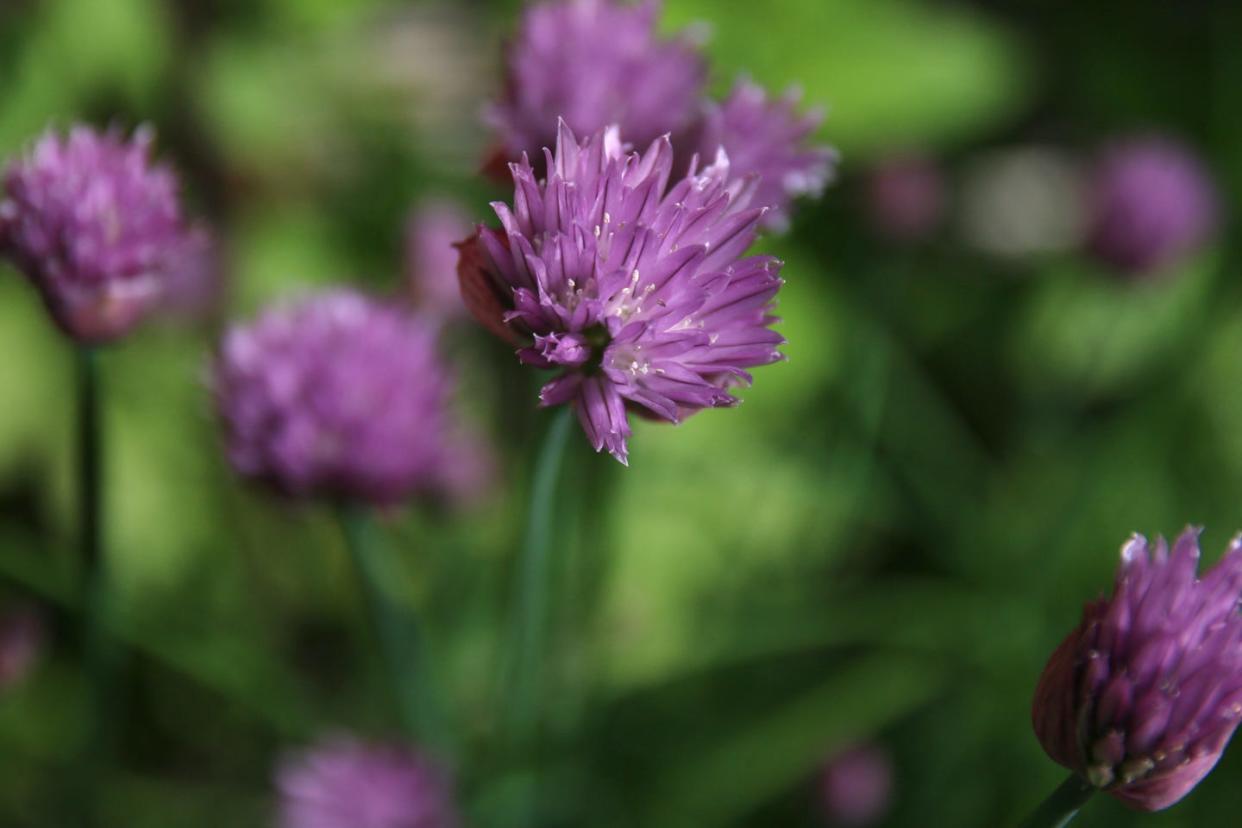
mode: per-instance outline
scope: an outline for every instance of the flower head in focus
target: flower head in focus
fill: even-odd
[[[230,329],[223,341],[214,367],[213,387],[224,428],[229,459],[240,475],[265,481],[288,494],[356,499],[383,505],[398,502],[416,489],[439,486],[453,457],[445,450],[446,404],[451,384],[436,352],[435,329],[402,309],[341,288],[266,311],[255,322]]]
[[[861,828],[878,823],[888,811],[892,794],[893,770],[890,756],[878,745],[859,745],[839,752],[824,766],[821,777],[821,792],[823,811],[829,825],[845,828]]]
[[[752,379],[746,369],[780,360],[781,336],[772,330],[772,303],[780,285],[780,261],[768,256],[744,256],[767,209],[748,207],[755,180],[733,180],[724,152],[707,169],[695,170],[669,186],[674,163],[669,137],[658,138],[645,153],[627,152],[615,127],[596,134],[581,143],[562,121],[555,153],[546,153],[547,179],[539,181],[529,162],[511,165],[516,189],[513,206],[493,204],[503,229],[483,228],[463,249],[459,272],[465,299],[480,321],[520,346],[518,357],[528,365],[560,372],[539,394],[542,406],[572,404],[592,445],[627,463],[627,408],[674,423],[698,409],[737,405],[728,387]]]
[[[1154,137],[1134,139],[1116,145],[1103,154],[1092,176],[1089,199],[1090,222],[1088,240],[1090,250],[1102,260],[1125,273],[1140,274],[1169,266],[1207,240],[1218,223],[1218,201],[1214,185],[1200,162],[1189,149],[1171,139]]]
[[[527,153],[534,157],[555,141],[558,118],[563,118],[576,133],[588,134],[619,123],[628,139],[643,146],[660,135],[685,129],[697,114],[706,76],[706,65],[690,37],[662,38],[657,31],[659,0],[643,0],[633,4],[609,0],[548,0],[528,6],[507,52],[504,94],[487,110],[487,119],[498,134],[510,159]]]
[[[788,226],[792,201],[801,196],[819,197],[832,178],[836,152],[828,147],[809,145],[808,140],[822,121],[821,113],[798,114],[797,107],[800,95],[792,90],[781,98],[771,99],[763,88],[749,81],[739,81],[723,103],[709,105],[701,129],[699,152],[702,158],[714,158],[719,147],[724,149],[735,177],[758,175],[759,183],[753,198],[755,204],[773,207],[763,221],[769,229],[782,230]]]
[[[11,163],[4,180],[4,195],[0,203],[0,251],[36,285],[57,324],[74,340],[97,343],[120,337],[165,301],[168,280],[185,271],[187,255],[197,255],[201,246],[194,242],[195,232],[184,223],[179,203],[177,179],[169,168],[151,163],[153,131],[142,127],[129,139],[116,130],[100,132],[78,125],[62,136],[50,131],[41,137],[26,156]]]
[[[450,785],[443,773],[417,754],[403,746],[365,743],[346,736],[338,736],[324,740],[312,747],[286,756],[276,769],[276,785],[279,795],[279,825],[283,828],[451,828],[458,824],[450,796]]]
[[[473,229],[467,216],[451,201],[428,201],[419,205],[412,213],[407,223],[405,273],[409,292],[416,307],[439,319],[452,319],[466,313],[456,274],[458,255],[455,245],[470,236]]]
[[[1212,770],[1242,717],[1242,618],[1237,611],[1242,593],[1242,536],[1235,538],[1219,563],[1200,578],[1196,577],[1199,557],[1198,530],[1188,528],[1177,538],[1171,553],[1162,537],[1152,547],[1137,534],[1123,546],[1113,596],[1087,604],[1081,622],[1052,655],[1039,682],[1033,705],[1034,730],[1049,756],[1129,806],[1146,812],[1167,808],[1180,800]]]

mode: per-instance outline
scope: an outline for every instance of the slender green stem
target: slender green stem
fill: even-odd
[[[340,507],[339,516],[352,562],[407,735],[424,746],[447,750],[447,735],[442,727],[432,683],[427,674],[427,660],[419,622],[415,610],[393,590],[402,582],[400,572],[369,508],[359,504],[347,504]]]
[[[1021,824],[1021,828],[1063,828],[1071,822],[1096,789],[1074,773],[1046,798],[1033,813]]]
[[[102,574],[101,472],[102,466],[101,438],[100,383],[97,351],[89,346],[80,346],[75,353],[78,411],[77,429],[78,457],[79,538],[81,587],[83,597],[89,596],[98,576]]]
[[[543,662],[543,650],[548,611],[548,594],[555,498],[573,414],[569,406],[556,413],[549,427],[535,464],[527,525],[515,587],[510,649],[504,701],[510,738],[519,746],[525,746],[537,732],[539,715],[538,700]]]
[[[102,774],[109,761],[115,737],[114,721],[118,718],[112,704],[117,661],[108,636],[108,574],[103,545],[102,473],[103,461],[101,382],[98,351],[89,346],[79,346],[75,353],[78,412],[77,421],[79,528],[79,599],[82,610],[84,661],[87,677],[88,717],[82,752],[85,793],[81,802],[87,824],[97,823]]]

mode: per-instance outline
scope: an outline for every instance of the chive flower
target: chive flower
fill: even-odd
[[[278,795],[278,825],[282,828],[451,828],[459,824],[451,801],[449,780],[440,770],[414,751],[401,745],[368,743],[344,735],[327,738],[308,748],[286,755],[278,765],[275,776]]]
[[[772,207],[764,220],[765,228],[780,231],[788,228],[792,202],[801,196],[819,197],[833,177],[837,153],[829,147],[809,144],[809,140],[824,118],[821,112],[800,113],[797,109],[800,93],[792,89],[780,98],[770,99],[764,88],[743,79],[735,85],[730,95],[722,102],[708,104],[701,131],[699,150],[701,158],[713,158],[720,147],[724,149],[735,177],[758,176],[758,182],[753,203]]]
[[[501,229],[483,227],[463,248],[459,273],[467,302],[480,321],[518,346],[518,358],[527,365],[557,372],[539,393],[542,406],[572,405],[592,446],[628,463],[629,411],[675,423],[698,409],[737,406],[731,387],[752,381],[747,369],[779,361],[782,336],[771,329],[781,262],[770,256],[745,256],[767,208],[750,206],[754,183],[733,180],[723,151],[709,168],[693,169],[670,185],[674,167],[672,144],[667,136],[658,139],[643,153],[628,151],[615,127],[580,141],[562,121],[555,152],[546,152],[547,177],[539,180],[528,159],[511,166],[515,187],[514,204],[494,203]]]
[[[485,119],[497,136],[499,154],[485,165],[488,172],[503,177],[503,160],[515,160],[527,153],[540,177],[544,174],[542,152],[556,141],[558,119],[563,119],[577,135],[590,135],[615,124],[633,145],[643,147],[663,135],[670,135],[677,154],[676,173],[682,174],[700,159],[710,162],[723,147],[735,180],[758,177],[752,204],[771,208],[763,220],[765,230],[782,231],[788,228],[793,201],[800,196],[819,196],[832,178],[836,152],[809,140],[822,119],[818,112],[800,113],[796,91],[772,100],[762,88],[746,80],[737,83],[727,98],[717,103],[705,95],[707,65],[693,30],[669,38],[658,35],[659,0],[628,3],[617,0],[545,0],[529,5],[522,14],[516,36],[506,49],[506,69],[502,94],[485,112]]]
[[[453,456],[448,449],[446,405],[451,384],[436,352],[436,329],[403,309],[346,289],[337,289],[269,309],[252,322],[232,328],[223,339],[214,367],[213,388],[224,429],[228,457],[237,472],[294,496],[352,499],[383,505],[396,504],[417,489],[438,488],[450,473]]]
[[[1187,528],[1177,539],[1171,552],[1162,537],[1153,546],[1137,533],[1124,544],[1112,596],[1086,604],[1081,623],[1053,653],[1038,684],[1033,705],[1034,729],[1048,756],[1137,811],[1165,809],[1182,799],[1212,770],[1242,718],[1242,618],[1237,611],[1242,594],[1242,535],[1234,539],[1218,564],[1198,578],[1199,529]]]
[[[1108,149],[1097,163],[1090,183],[1088,247],[1098,258],[1125,274],[1142,275],[1174,264],[1206,242],[1218,223],[1218,198],[1211,178],[1191,149],[1166,137],[1131,138]]]
[[[4,191],[0,203],[0,255],[12,262],[38,289],[55,322],[71,339],[96,344],[121,337],[169,298],[171,284],[177,294],[185,290],[184,274],[201,271],[192,260],[207,253],[203,231],[187,226],[179,204],[177,179],[169,167],[152,163],[153,130],[143,127],[128,138],[116,129],[101,132],[79,124],[63,135],[50,130],[37,140],[28,154],[10,163],[4,178]]]
[[[609,0],[547,0],[529,5],[522,15],[516,35],[506,49],[504,92],[486,111],[486,119],[496,131],[509,158],[519,158],[524,151],[534,157],[555,141],[558,118],[562,118],[578,133],[589,134],[618,123],[629,139],[643,146],[665,133],[675,133],[689,126],[697,115],[706,79],[706,66],[693,38],[686,34],[666,39],[657,32],[660,3],[656,0],[626,3]]]

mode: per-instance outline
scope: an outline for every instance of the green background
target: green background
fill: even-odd
[[[840,180],[819,203],[803,205],[788,237],[763,243],[787,261],[780,305],[789,362],[762,369],[739,410],[703,413],[677,428],[636,422],[629,469],[592,454],[576,433],[560,501],[555,644],[544,705],[551,713],[551,825],[646,826],[817,825],[815,771],[834,750],[858,740],[878,740],[896,757],[892,826],[1011,825],[1063,777],[1031,735],[1029,701],[1043,662],[1088,601],[1110,585],[1118,547],[1130,532],[1175,534],[1187,523],[1205,524],[1205,557],[1211,562],[1242,523],[1242,304],[1234,220],[1227,216],[1217,243],[1150,282],[1123,281],[1072,252],[1002,262],[969,249],[950,220],[930,242],[906,247],[882,241],[867,225],[860,186],[870,162],[911,148],[940,158],[952,180],[982,152],[1034,142],[1085,157],[1112,137],[1155,128],[1181,136],[1202,152],[1229,205],[1242,190],[1242,7],[1224,2],[1059,3],[908,0],[666,0],[667,27],[708,21],[715,89],[744,72],[776,89],[794,83],[830,113],[820,135],[843,151]],[[451,194],[484,221],[487,201],[506,196],[476,175],[489,141],[476,114],[498,87],[498,53],[518,4],[311,0],[17,0],[0,10],[0,155],[15,154],[48,124],[154,122],[163,155],[180,168],[192,210],[217,230],[228,280],[226,308],[200,325],[153,327],[106,352],[107,529],[127,664],[119,761],[108,773],[108,823],[129,828],[270,824],[272,764],[282,751],[337,728],[383,737],[396,727],[336,525],[327,511],[278,501],[235,481],[221,458],[203,371],[221,325],[291,291],[348,280],[387,292],[400,286],[403,220],[419,197]],[[50,645],[30,679],[0,698],[0,823],[52,826],[85,717],[73,599],[72,357],[26,283],[6,269],[0,272],[0,600],[41,604],[50,623]],[[415,505],[385,521],[409,576],[404,593],[428,618],[438,675],[467,758],[460,792],[477,824],[500,824],[514,777],[489,765],[495,732],[494,678],[534,449],[548,417],[534,410],[536,380],[482,332],[463,325],[449,341],[467,415],[485,426],[499,459],[496,485],[480,502],[454,510]],[[1136,815],[1101,797],[1076,825],[1231,825],[1242,807],[1242,759],[1231,755],[1186,801],[1160,816]]]

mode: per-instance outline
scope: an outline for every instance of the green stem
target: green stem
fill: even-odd
[[[88,716],[82,756],[86,794],[82,799],[86,823],[98,822],[101,777],[110,759],[115,733],[114,723],[119,717],[112,704],[116,665],[107,630],[108,602],[108,575],[103,543],[102,476],[103,463],[101,385],[98,350],[84,345],[78,347],[75,353],[78,412],[77,423],[79,527],[79,598],[82,609],[84,663],[87,676]]]
[[[548,594],[555,497],[573,415],[572,409],[568,406],[557,412],[548,429],[535,464],[527,524],[515,588],[509,668],[507,672],[504,702],[506,706],[508,735],[518,747],[525,747],[538,731],[539,709],[538,701],[548,609]]]
[[[419,620],[414,610],[394,590],[402,580],[399,570],[369,508],[359,504],[346,504],[339,509],[339,517],[352,562],[396,700],[407,736],[424,746],[447,750],[446,738],[427,674],[427,663]]]
[[[1020,828],[1062,828],[1070,823],[1077,815],[1079,811],[1094,793],[1096,789],[1074,773],[1066,780],[1022,823]]]
[[[77,427],[78,453],[79,548],[80,556],[81,595],[84,599],[90,596],[103,569],[101,512],[100,503],[102,456],[100,435],[101,431],[100,386],[97,351],[89,346],[80,346],[75,353],[78,411]]]

